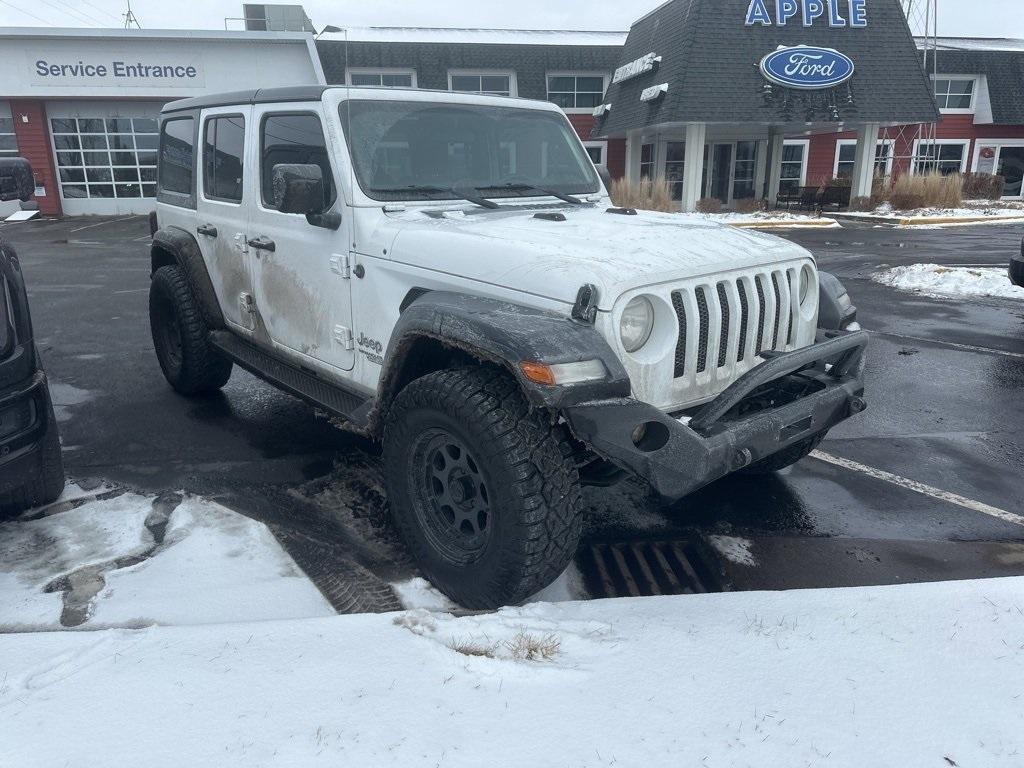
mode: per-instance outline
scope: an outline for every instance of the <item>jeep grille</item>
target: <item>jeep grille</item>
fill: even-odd
[[[799,317],[799,300],[797,288],[798,270],[790,268],[755,273],[716,283],[696,286],[691,290],[672,291],[672,303],[678,319],[679,333],[675,357],[675,378],[693,378],[706,372],[712,364],[719,369],[728,368],[747,359],[751,360],[765,350],[781,351],[793,343],[795,336],[795,319]],[[697,330],[695,360],[687,357],[688,335],[692,328]]]

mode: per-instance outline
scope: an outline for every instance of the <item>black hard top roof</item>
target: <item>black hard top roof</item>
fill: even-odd
[[[166,104],[162,109],[162,114],[207,108],[245,104],[309,101],[319,101],[325,91],[334,86],[318,85],[302,85],[219,93],[178,100]]]

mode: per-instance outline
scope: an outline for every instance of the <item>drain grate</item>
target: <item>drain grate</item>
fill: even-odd
[[[645,541],[606,543],[596,544],[580,551],[577,562],[590,595],[596,598],[689,594],[723,591],[724,587],[717,573],[694,540],[677,540],[673,541]]]

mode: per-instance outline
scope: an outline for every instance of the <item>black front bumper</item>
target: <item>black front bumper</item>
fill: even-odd
[[[23,486],[37,472],[45,437],[49,429],[52,409],[46,376],[41,370],[25,381],[0,392],[0,497]]]
[[[773,356],[741,377],[719,396],[682,420],[631,398],[587,402],[565,408],[564,415],[575,436],[603,458],[647,480],[658,493],[670,499],[677,499],[715,480],[818,434],[863,409],[863,355],[869,340],[864,331],[830,333],[810,347]],[[797,375],[815,391],[780,406],[737,417],[745,401],[772,384]]]
[[[1013,284],[1020,287],[1024,287],[1024,243],[1022,243],[1022,252],[1020,256],[1015,256],[1011,259],[1008,272],[1010,280]]]

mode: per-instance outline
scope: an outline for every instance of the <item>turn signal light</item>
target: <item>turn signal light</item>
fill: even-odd
[[[549,364],[531,361],[524,361],[520,363],[520,368],[527,379],[535,383],[548,386],[566,385],[599,380],[606,378],[607,372],[603,363],[599,360],[589,360],[573,363]]]

